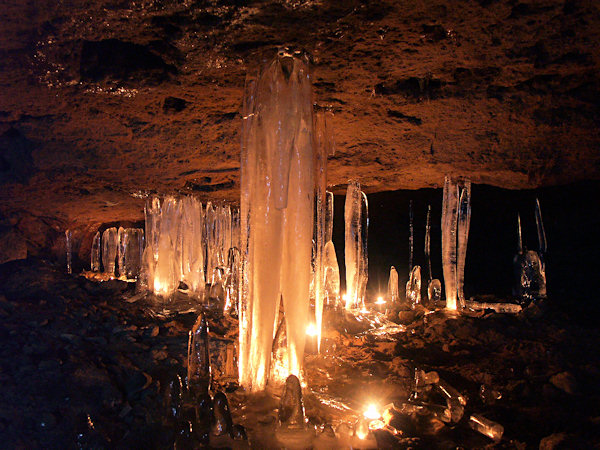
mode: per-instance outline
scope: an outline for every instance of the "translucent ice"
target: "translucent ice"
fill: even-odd
[[[284,391],[280,401],[279,410],[278,414],[281,425],[290,428],[305,428],[304,407],[300,382],[295,375],[290,375],[286,381]]]
[[[466,397],[464,396],[457,390],[442,379],[439,379],[436,386],[441,393],[445,396],[446,400],[455,403],[457,403],[465,407],[467,403]]]
[[[470,427],[474,430],[490,438],[495,441],[501,440],[504,430],[503,426],[495,422],[490,420],[479,414],[474,414],[469,417],[468,423]]]
[[[428,299],[430,303],[435,304],[435,302],[440,301],[442,292],[440,279],[433,279],[433,276],[431,262],[431,206],[428,204],[428,209],[426,222],[425,245],[424,251],[428,267],[428,282],[427,289]]]
[[[327,242],[332,241],[333,237],[333,230],[334,208],[334,196],[332,192],[326,190],[325,205],[325,241]]]
[[[420,266],[416,265],[412,269],[410,273],[409,278],[406,285],[406,298],[409,305],[413,308],[417,305],[421,303],[421,273]]]
[[[312,95],[308,68],[304,60],[282,53],[255,78],[249,78],[246,84],[242,134],[241,191],[241,249],[243,265],[240,310],[240,377],[242,385],[253,391],[264,389],[269,369],[276,311],[281,295],[284,303],[287,329],[288,365],[291,373],[300,375],[303,359],[309,304],[315,185],[315,158]]]
[[[439,279],[434,279],[429,281],[428,288],[428,300],[433,303],[441,301],[442,292],[442,288],[441,283]]]
[[[412,271],[413,267],[414,243],[414,225],[413,208],[413,204],[411,199],[409,202],[409,271]]]
[[[387,301],[391,304],[396,304],[399,300],[399,288],[398,273],[393,265],[390,269],[389,281],[388,282]]]
[[[362,240],[361,233],[361,205],[362,197],[359,183],[355,180],[351,180],[348,185],[345,202],[345,258],[346,280],[346,309],[354,308],[358,305],[359,297],[359,291],[361,255]]]
[[[213,406],[212,411],[213,411],[211,423],[211,434],[218,436],[228,434],[232,431],[233,423],[227,397],[223,392],[219,391],[214,395],[213,402]]]
[[[99,232],[95,233],[92,243],[91,252],[91,270],[95,272],[100,271],[100,267],[101,261],[100,257],[101,247],[101,237]]]
[[[119,228],[119,273],[122,278],[133,279],[137,277],[141,269],[144,243],[144,237],[143,230],[138,228]]]
[[[65,232],[66,248],[66,263],[67,273],[70,274],[72,273],[72,234],[71,230],[66,230]]]
[[[324,263],[323,261],[325,276],[325,280],[324,287],[326,299],[326,304],[329,306],[336,306],[339,300],[340,292],[340,278],[338,262],[333,242],[331,240],[326,243],[324,250]]]
[[[182,279],[186,284],[191,292],[197,296],[202,297],[205,287],[204,268],[204,254],[202,242],[203,218],[202,204],[199,200],[190,196],[182,199],[182,217],[180,229]]]
[[[116,228],[112,227],[105,230],[102,237],[103,250],[102,253],[102,259],[104,270],[104,272],[114,275],[117,253],[118,237]]]
[[[368,233],[369,223],[368,202],[366,194],[361,191],[361,226],[360,231],[361,239],[360,268],[359,272],[360,276],[359,285],[359,296],[358,301],[363,309],[366,297],[366,291],[368,279]]]
[[[191,393],[196,396],[207,394],[210,383],[211,370],[210,365],[209,346],[208,325],[203,314],[200,314],[189,334],[188,349],[188,387]]]
[[[458,309],[457,300],[464,308],[464,295],[463,291],[464,279],[464,269],[471,214],[470,200],[471,194],[471,183],[468,179],[463,181],[456,181],[447,176],[444,185],[442,215],[442,258],[447,308],[453,310]]]

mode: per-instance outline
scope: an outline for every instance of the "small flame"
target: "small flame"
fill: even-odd
[[[382,296],[379,296],[376,301],[375,304],[379,305],[383,304],[387,303],[386,302]]]
[[[307,335],[312,337],[317,336],[318,333],[317,332],[316,326],[312,323],[310,323],[307,327],[306,329],[306,333]]]
[[[377,408],[378,407],[374,404],[370,404],[367,408],[363,414],[366,419],[373,420],[380,419],[381,415]]]
[[[357,437],[361,440],[365,439],[368,435],[368,432],[364,430],[358,429],[357,429],[355,433],[356,437]]]
[[[342,296],[342,300],[345,302],[349,301],[348,300],[348,294],[346,293],[345,292]]]

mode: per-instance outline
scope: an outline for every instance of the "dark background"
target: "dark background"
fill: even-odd
[[[534,212],[536,196],[540,201],[548,245],[546,260],[548,299],[587,322],[596,324],[595,314],[600,313],[598,294],[598,242],[600,238],[600,214],[598,208],[600,193],[600,182],[585,182],[570,185],[530,190],[509,190],[483,185],[472,185],[472,213],[465,272],[465,294],[467,298],[493,294],[503,299],[510,299],[513,280],[512,261],[517,249],[517,213],[521,215],[524,247],[538,251],[538,243]],[[427,272],[424,251],[425,224],[428,204],[432,207],[431,249],[433,277],[443,281],[441,258],[441,221],[442,189],[423,189],[414,191],[404,190],[368,194],[369,208],[369,267],[368,296],[386,293],[390,266],[394,265],[398,271],[401,297],[408,277],[409,200],[413,201],[415,237],[414,242],[414,264],[422,265],[422,286],[427,286]],[[334,242],[340,268],[342,289],[345,289],[344,248],[344,196],[335,196]]]

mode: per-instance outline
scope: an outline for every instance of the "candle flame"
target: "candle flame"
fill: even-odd
[[[387,303],[386,302],[382,296],[379,296],[376,301],[375,304],[379,305],[383,304]]]
[[[363,414],[366,419],[373,420],[380,419],[381,415],[377,408],[378,407],[374,404],[370,404],[367,408]]]
[[[307,335],[313,337],[317,335],[318,334],[317,331],[316,326],[312,323],[311,323],[307,326],[306,333]]]

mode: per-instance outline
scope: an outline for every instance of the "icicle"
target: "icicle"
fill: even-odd
[[[324,253],[324,263],[323,261],[325,276],[324,288],[326,297],[326,304],[329,306],[336,306],[339,301],[340,285],[340,278],[338,262],[333,242],[330,239],[325,246]]]
[[[471,208],[470,199],[471,201],[471,182],[467,178],[462,185],[460,196],[458,219],[457,242],[458,246],[457,251],[457,294],[461,309],[465,307],[464,284],[464,276],[468,237],[470,228]]]
[[[547,243],[545,231],[542,217],[540,203],[538,198],[536,198],[535,216],[538,238],[539,248],[539,252],[541,259],[547,252]]]
[[[332,192],[326,190],[325,211],[325,241],[327,242],[332,241],[333,237],[333,230],[334,208],[334,196]]]
[[[101,261],[100,257],[101,247],[101,237],[99,232],[95,233],[92,243],[91,254],[91,271],[96,272],[100,271],[100,267]]]
[[[102,237],[103,248],[102,255],[102,259],[104,270],[104,272],[114,275],[115,273],[115,266],[117,254],[117,247],[118,243],[117,239],[117,229],[114,227],[105,230]]]
[[[411,272],[413,268],[414,248],[414,228],[413,207],[413,203],[411,199],[409,202],[409,272]]]
[[[366,292],[368,277],[368,231],[369,223],[368,202],[366,194],[361,191],[361,222],[360,233],[361,237],[360,260],[360,281],[359,285],[360,293],[359,300],[361,308],[365,309]]]
[[[357,306],[359,295],[359,288],[362,240],[361,235],[361,201],[362,197],[359,183],[355,180],[351,180],[348,185],[345,203],[345,256],[346,278],[346,301],[345,308],[349,309]]]
[[[518,246],[517,244],[518,253],[519,255],[523,254],[523,250],[522,233],[521,221],[520,214],[518,214]]]
[[[72,274],[72,233],[69,229],[65,231],[66,249],[66,266],[67,272],[68,274]]]
[[[189,334],[188,351],[188,387],[191,393],[195,396],[200,396],[207,393],[210,385],[211,369],[210,365],[208,325],[203,314],[200,314]]]
[[[428,282],[431,282],[433,278],[432,276],[431,255],[431,225],[430,221],[431,211],[431,205],[428,205],[428,208],[426,220],[426,228],[424,250],[425,256],[427,260],[428,270]]]

